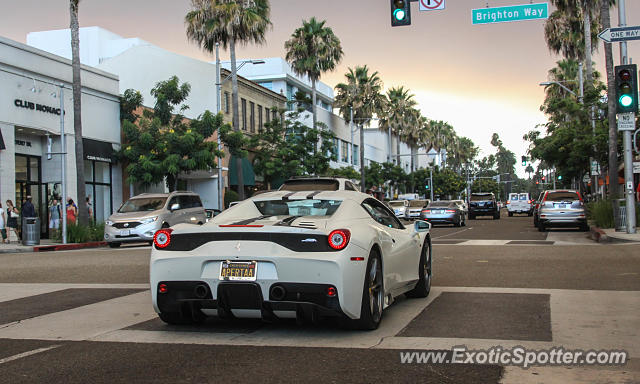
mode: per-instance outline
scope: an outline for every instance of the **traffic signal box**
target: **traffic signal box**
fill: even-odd
[[[391,23],[392,27],[400,26],[404,26],[411,25],[411,13],[410,0],[390,0],[391,6]]]
[[[638,112],[638,90],[637,67],[634,63],[630,65],[621,65],[615,67],[616,108],[617,114],[631,112],[635,113]]]

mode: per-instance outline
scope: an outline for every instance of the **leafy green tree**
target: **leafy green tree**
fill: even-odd
[[[285,179],[293,176],[326,174],[329,170],[330,160],[336,160],[335,149],[333,145],[333,133],[317,128],[310,128],[302,124],[299,118],[299,111],[287,114],[281,114],[281,118],[272,119],[269,123],[265,124],[265,128],[252,136],[249,146],[255,154],[254,163],[254,171],[262,176],[269,186],[275,179]],[[316,143],[320,143],[320,151],[317,151]]]
[[[286,55],[286,59],[291,65],[294,72],[299,75],[305,75],[311,80],[312,90],[312,98],[311,102],[313,117],[313,123],[312,128],[317,128],[317,105],[316,101],[317,95],[316,85],[322,74],[328,71],[333,71],[342,58],[343,54],[342,48],[339,40],[330,27],[325,26],[326,21],[319,21],[313,16],[309,21],[304,20],[302,26],[296,29],[289,40],[285,42]]]
[[[160,82],[153,88],[152,95],[157,99],[153,111],[145,110],[143,115],[133,121],[123,120],[124,143],[118,154],[125,162],[129,183],[139,183],[144,186],[166,181],[168,188],[173,191],[177,188],[178,178],[182,174],[197,170],[208,170],[216,167],[216,157],[223,154],[218,151],[216,142],[206,140],[223,125],[222,114],[214,115],[207,110],[196,119],[188,120],[175,110],[187,97],[190,89],[187,83],[180,85],[178,78],[174,76],[168,80]],[[130,107],[141,101],[134,91],[128,91],[124,94],[131,103]],[[181,106],[178,110],[182,111],[187,107]]]
[[[353,168],[354,167],[346,166],[345,167],[335,168],[330,168],[323,176],[334,177],[345,178],[353,180],[360,180],[360,173]]]
[[[198,43],[202,49],[209,53],[213,53],[218,42],[225,48],[229,47],[232,81],[232,92],[233,130],[240,133],[239,118],[238,79],[237,74],[236,51],[236,43],[245,44],[251,42],[262,45],[265,41],[265,34],[271,23],[269,19],[270,15],[270,6],[268,0],[191,0],[192,10],[185,16],[185,22],[187,26],[187,36],[190,40]],[[238,194],[240,200],[244,200],[244,181],[242,173],[242,157],[237,157]],[[234,140],[240,139],[235,135]]]
[[[365,189],[375,186],[381,186],[385,183],[386,179],[385,174],[383,167],[380,163],[375,162],[371,162],[369,166],[365,167]]]
[[[498,199],[501,198],[501,186],[495,180],[489,179],[475,179],[471,186],[471,193],[492,192]]]
[[[433,185],[430,187],[433,188],[434,196],[438,196],[442,199],[448,199],[456,197],[465,190],[467,184],[465,179],[455,171],[449,168],[443,168],[435,167],[432,169],[433,175]],[[418,187],[416,193],[430,195],[430,191],[425,188],[429,183],[431,172],[425,169],[421,169],[412,173],[411,176]]]

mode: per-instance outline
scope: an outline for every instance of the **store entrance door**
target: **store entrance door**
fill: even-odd
[[[16,174],[15,178],[16,186],[16,194],[15,205],[20,209],[26,200],[27,196],[31,196],[33,205],[40,220],[42,238],[48,238],[48,190],[47,186],[41,183],[41,157],[37,156],[24,155],[16,154]]]

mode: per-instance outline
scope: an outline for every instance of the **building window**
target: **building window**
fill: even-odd
[[[255,104],[254,102],[250,102],[250,130],[252,133],[255,132]]]
[[[267,125],[269,123],[270,123],[271,120],[270,115],[270,109],[267,107],[265,107],[265,117]]]
[[[242,98],[241,100],[242,108],[242,130],[247,130],[247,106],[246,99]]]
[[[229,114],[230,112],[230,96],[229,92],[225,92],[224,95],[224,109],[226,114]]]
[[[350,144],[345,141],[341,141],[341,147],[340,160],[343,162],[348,162],[349,148],[348,149],[349,145]]]
[[[271,82],[258,82],[258,84],[265,88],[270,89],[268,90],[273,90],[273,83]]]
[[[277,111],[273,110],[275,111],[272,111],[272,120],[276,120],[277,118]]]
[[[261,131],[264,129],[263,122],[263,110],[261,105],[259,105],[257,106],[258,116],[258,130]]]
[[[98,223],[104,222],[112,213],[112,187],[111,183],[112,175],[112,167],[110,163],[105,162],[85,160],[85,172],[86,194],[91,205],[92,214],[92,219]],[[85,204],[87,203],[78,201],[76,204]]]
[[[359,150],[359,146],[357,145],[353,145],[353,165],[359,165],[359,159],[360,155]]]

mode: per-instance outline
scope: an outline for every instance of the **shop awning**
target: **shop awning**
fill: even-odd
[[[242,158],[242,171],[244,183],[245,186],[255,186],[255,174],[251,163],[248,158]],[[232,156],[230,160],[229,167],[229,185],[238,185],[237,168],[237,164],[236,157]]]
[[[83,148],[84,156],[86,160],[90,160],[106,162],[112,163],[115,162],[113,145],[110,143],[91,139],[83,138]]]
[[[0,132],[0,150],[5,150],[6,148],[3,138],[1,130]]]

